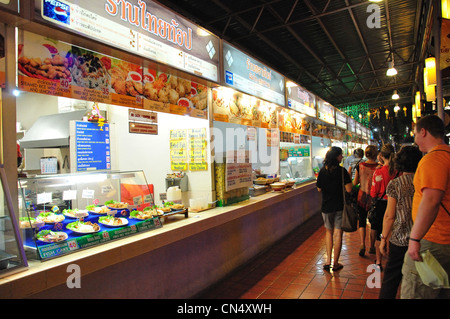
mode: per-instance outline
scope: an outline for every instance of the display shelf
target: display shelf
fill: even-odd
[[[167,218],[168,214],[158,213],[154,205],[153,198],[143,171],[95,171],[83,173],[35,176],[31,178],[19,179],[19,191],[21,211],[20,219],[20,226],[24,240],[24,246],[29,255],[41,260],[45,260],[56,257],[142,232],[162,227],[162,218]],[[137,219],[129,214],[135,210],[140,211],[149,210],[145,219]],[[112,225],[104,224],[104,216],[110,216],[121,223]],[[187,218],[187,209],[175,211],[169,213],[184,213]]]

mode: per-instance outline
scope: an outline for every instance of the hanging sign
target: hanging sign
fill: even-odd
[[[288,101],[288,107],[305,115],[312,117],[316,117],[317,115],[316,107],[315,102],[315,96],[311,93],[299,86],[287,87]]]
[[[109,128],[109,124],[104,124],[103,127],[99,127],[97,123],[91,122],[75,121],[75,137],[76,159],[76,163],[77,171],[96,170],[100,170],[111,169],[110,135]]]
[[[317,114],[317,118],[323,121],[334,125],[335,124],[335,120],[334,107],[330,104],[329,103],[324,101],[324,100],[319,99],[318,103]]]
[[[169,65],[198,76],[217,82],[219,66],[219,38],[153,1],[131,0],[126,1],[106,0],[76,0],[71,1],[41,0],[40,5],[41,19],[90,38],[164,64]]]
[[[341,128],[345,130],[347,129],[347,116],[342,112],[336,109],[335,112],[335,114],[336,126]]]
[[[285,78],[280,74],[272,70],[263,64],[224,42],[223,44],[224,68],[224,80],[225,84],[243,92],[280,105],[285,106]]]

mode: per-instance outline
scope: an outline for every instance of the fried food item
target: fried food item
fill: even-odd
[[[168,101],[169,103],[169,90],[165,87],[163,87],[158,93],[158,101],[167,103]]]
[[[177,91],[173,89],[169,89],[169,93],[168,91],[169,97],[169,102],[172,104],[176,104],[180,96],[179,95]]]
[[[204,90],[197,95],[192,98],[191,100],[195,108],[202,110],[206,109],[207,105],[207,92],[208,91]]]
[[[63,57],[58,54],[54,54],[53,58],[46,58],[42,61],[39,57],[37,58],[30,58],[23,56],[18,59],[19,66],[19,70],[20,70],[29,76],[36,76],[43,77],[54,80],[62,79],[66,79],[70,78],[70,72],[68,68],[69,63],[68,59]]]
[[[127,88],[126,81],[122,80],[115,80],[113,84],[112,85],[113,88],[117,94],[126,95],[127,93]]]
[[[144,92],[143,92],[145,97],[151,100],[157,100],[158,98],[158,91],[157,89],[153,87],[153,83],[147,82],[144,87]]]

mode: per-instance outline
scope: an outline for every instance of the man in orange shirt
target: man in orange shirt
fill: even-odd
[[[413,226],[410,235],[409,244],[402,271],[403,275],[401,290],[401,299],[417,298],[421,299],[440,298],[450,298],[450,289],[434,289],[423,284],[415,266],[415,262],[422,262],[421,253],[427,250],[436,258],[449,275],[450,273],[450,215],[448,211],[450,207],[450,147],[444,143],[445,129],[444,124],[439,117],[433,115],[424,117],[417,122],[415,129],[415,142],[423,153],[427,153],[419,163],[414,179],[414,185],[415,191],[412,210]]]

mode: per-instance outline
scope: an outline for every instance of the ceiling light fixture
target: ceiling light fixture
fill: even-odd
[[[396,100],[399,99],[399,93],[398,95],[397,90],[394,90],[392,97],[392,99]]]
[[[397,70],[394,68],[394,64],[392,61],[388,63],[389,67],[386,73],[387,76],[393,76],[397,74]]]

